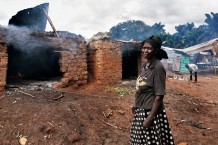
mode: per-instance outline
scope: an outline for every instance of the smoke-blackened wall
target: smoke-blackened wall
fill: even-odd
[[[5,42],[7,43],[8,57],[8,65],[7,82],[10,83],[11,78],[17,77],[30,78],[41,78],[39,79],[45,78],[47,79],[53,77],[61,76],[60,67],[58,63],[59,57],[59,53],[55,53],[53,49],[57,49],[62,46],[56,45],[53,41],[54,37],[52,37],[46,36],[46,33],[33,32],[19,29],[14,27],[15,28],[11,29],[2,28],[1,31],[3,35],[5,33],[4,39],[5,37]]]
[[[60,67],[58,63],[59,57],[59,53],[54,53],[53,48],[44,46],[29,48],[23,49],[25,48],[20,48],[11,44],[12,45],[8,45],[8,74],[7,72],[8,80],[13,79],[13,78],[19,76],[25,78],[30,78],[41,79],[45,78],[48,79],[48,78],[61,76]]]

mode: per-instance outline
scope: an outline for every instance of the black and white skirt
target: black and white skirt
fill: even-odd
[[[148,115],[150,111],[151,110],[143,109],[136,109],[135,111],[134,118],[132,122],[131,133],[130,140],[130,144],[133,145],[174,145],[174,142],[171,130],[169,126],[169,125],[165,110],[160,110],[155,116],[153,121],[153,125],[149,128],[145,128],[143,125],[143,123],[145,119]]]

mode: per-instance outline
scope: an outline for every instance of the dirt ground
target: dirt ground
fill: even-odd
[[[50,88],[50,82],[28,82],[10,85],[5,93],[0,94],[0,145],[19,145],[19,140],[27,139],[26,145],[69,145],[73,144],[78,145],[129,145],[130,125],[132,116],[131,111],[131,106],[134,100],[134,85],[135,81],[123,81],[122,84],[111,86],[105,86],[90,84],[81,88],[76,90],[69,87],[64,89],[59,90]],[[185,142],[189,145],[216,145],[218,142],[218,101],[217,96],[218,76],[211,75],[207,76],[200,75],[197,83],[188,82],[187,80],[171,79],[167,79],[167,94],[164,99],[166,110],[176,144]]]

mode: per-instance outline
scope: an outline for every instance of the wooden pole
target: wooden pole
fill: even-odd
[[[59,36],[50,18],[44,8],[43,9],[43,10],[51,26],[57,37],[59,37]]]

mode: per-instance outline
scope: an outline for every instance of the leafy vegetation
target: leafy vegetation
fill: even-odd
[[[126,95],[131,95],[135,94],[135,88],[134,87],[120,86],[113,86],[111,87],[112,86],[108,87],[105,89],[105,92],[113,92],[117,94],[122,97]]]
[[[218,37],[218,13],[215,13],[211,12],[211,14],[205,14],[206,18],[204,22],[206,23],[196,27],[193,22],[179,25],[180,26],[175,26],[176,32],[177,33],[172,34],[166,33],[165,29],[163,28],[166,26],[160,23],[155,23],[155,24],[151,26],[147,25],[142,21],[136,20],[131,20],[124,22],[118,24],[110,29],[110,38],[114,40],[126,40],[128,41],[132,39],[139,41],[141,41],[147,38],[152,35],[156,35],[162,38],[164,47],[165,46],[175,48],[184,48],[192,46]]]

